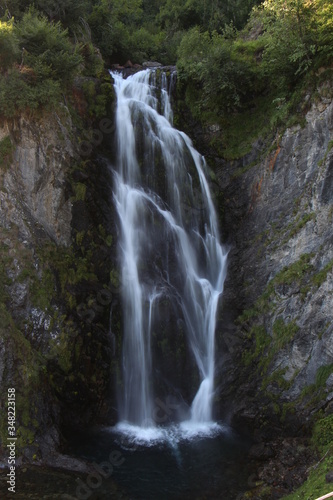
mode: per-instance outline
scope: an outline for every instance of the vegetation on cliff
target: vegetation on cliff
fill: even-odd
[[[140,64],[148,58],[166,64],[176,64],[178,71],[178,112],[184,101],[192,116],[206,128],[213,127],[212,144],[218,156],[230,159],[242,157],[251,150],[254,140],[277,133],[296,121],[301,123],[320,82],[332,78],[333,36],[333,6],[331,0],[240,0],[214,1],[182,0],[176,3],[171,0],[60,0],[37,0],[33,3],[25,0],[0,0],[0,117],[9,121],[24,114],[31,117],[56,108],[60,102],[65,102],[70,109],[74,125],[82,132],[87,122],[105,116],[112,99],[110,82],[105,79],[105,67],[115,63],[125,64],[127,60]],[[96,292],[94,285],[97,264],[91,269],[90,263],[96,260],[92,241],[99,239],[86,228],[77,227],[75,256],[72,248],[62,253],[56,248],[57,260],[48,255],[45,260],[53,260],[54,275],[58,281],[57,299],[69,313],[65,319],[66,327],[48,362],[54,373],[50,386],[62,396],[67,392],[69,403],[74,404],[86,393],[93,392],[103,379],[102,371],[91,377],[91,362],[102,365],[104,336],[103,325],[97,325],[95,343],[90,342],[91,332],[86,328],[85,344],[81,342],[84,321],[79,325],[82,333],[70,328],[78,294],[82,294],[83,316],[91,309]],[[276,293],[275,287],[301,281],[303,295],[321,283],[332,268],[331,261],[309,281],[302,281],[310,270],[308,261],[302,257],[302,273],[294,266],[285,269],[270,282],[264,295],[239,319],[251,323],[248,336],[253,348],[244,353],[243,360],[247,366],[257,365],[266,375],[263,385],[284,383],[281,372],[273,379],[267,372],[269,359],[299,331],[296,322],[277,319],[273,326],[273,341],[268,344],[267,334],[260,321],[262,310]],[[23,377],[32,386],[22,407],[26,409],[21,427],[27,434],[20,437],[22,447],[33,441],[44,406],[28,411],[31,391],[37,392],[41,381],[46,380],[45,366],[23,335],[23,327],[13,321],[7,309],[8,297],[4,292],[0,297],[1,337],[7,341],[8,330],[19,358],[26,359],[28,367],[37,367]],[[72,188],[77,205],[85,200],[87,172],[78,168],[73,174]],[[3,171],[10,163],[14,146],[11,137],[7,136],[0,141],[0,167]],[[299,218],[294,227],[287,228],[287,236],[294,235],[315,217],[313,212]],[[325,455],[332,440],[332,418],[325,419],[317,424],[316,436],[320,435],[320,425],[329,425],[329,440],[318,450]],[[0,280],[4,291],[8,285],[6,271],[9,262],[3,262]],[[68,359],[68,336],[77,345]],[[332,370],[330,366],[321,378],[325,383]],[[110,235],[105,234],[105,246],[111,246]],[[37,303],[41,297],[32,297],[42,310],[48,306]],[[324,384],[318,384],[311,389],[314,393]],[[87,355],[81,356],[87,346],[91,347]],[[104,386],[100,390],[99,403],[103,396]],[[104,322],[103,313],[97,319]],[[95,359],[91,354],[95,348]]]
[[[242,156],[249,151],[255,138],[266,135],[279,126],[302,120],[301,98],[321,79],[328,77],[333,53],[333,6],[329,0],[229,0],[225,2],[184,0],[175,4],[169,0],[83,0],[73,5],[67,0],[60,2],[41,0],[32,3],[24,0],[0,1],[0,107],[2,115],[8,118],[23,111],[55,106],[70,89],[74,77],[79,75],[99,77],[103,69],[103,58],[106,66],[115,63],[125,64],[127,60],[140,64],[146,59],[157,60],[164,64],[177,64],[179,97],[185,101],[193,116],[205,126],[217,126],[221,132],[216,134],[215,141],[221,155],[231,159]]]

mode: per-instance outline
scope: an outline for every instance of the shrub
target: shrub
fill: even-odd
[[[56,105],[60,98],[61,94],[61,88],[59,82],[49,79],[39,81],[37,85],[30,85],[29,83],[18,69],[14,68],[5,75],[0,75],[0,104],[1,114],[8,118],[14,116],[18,113],[27,109],[35,110],[40,106],[51,108]]]
[[[7,22],[0,22],[0,67],[1,71],[6,71],[12,64],[18,60],[19,54],[19,50],[17,38],[15,34],[14,29],[13,20]]]
[[[62,29],[60,22],[54,23],[50,23],[47,18],[39,14],[31,8],[23,17],[17,28],[19,39],[19,47],[25,52],[24,62],[34,69],[35,66],[49,68],[51,78],[67,83],[74,76],[83,60],[68,38],[68,31]]]
[[[254,84],[254,74],[250,63],[238,60],[232,49],[233,42],[215,32],[211,35],[207,32],[202,33],[199,28],[192,28],[183,38],[179,47],[177,67],[179,72],[179,79],[188,86],[187,100],[194,115],[198,115],[203,111],[227,112],[233,110],[240,109],[244,104],[251,94],[251,90]],[[194,93],[196,89],[200,91],[197,99]]]

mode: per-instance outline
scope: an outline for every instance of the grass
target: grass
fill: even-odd
[[[282,318],[278,318],[273,325],[273,339],[276,350],[282,349],[296,334],[300,330],[296,323],[295,320],[290,322],[291,323],[286,324]]]
[[[321,458],[311,469],[308,477],[304,484],[293,493],[283,498],[286,500],[314,500],[333,491],[333,484],[326,482],[326,474],[333,470],[333,414],[317,420],[313,430],[312,441],[313,447],[318,450]]]
[[[257,95],[250,104],[246,108],[234,113],[223,114],[218,116],[214,113],[210,114],[201,113],[201,118],[203,122],[218,123],[220,126],[222,133],[214,137],[211,144],[222,157],[227,160],[234,160],[242,158],[253,150],[253,145],[259,139],[266,142],[273,141],[277,134],[282,135],[287,128],[298,125],[305,126],[304,111],[299,111],[299,104],[303,98],[303,89],[301,85],[287,98],[276,91],[271,91],[268,95],[263,92],[263,95]],[[242,44],[239,42],[236,50],[240,53],[243,49]],[[259,50],[254,43],[253,47],[249,47],[249,52]],[[244,52],[244,57],[248,59],[249,55]],[[266,154],[263,150],[262,155]],[[240,171],[238,175],[243,174]],[[249,169],[249,165],[245,171]]]
[[[331,260],[324,268],[312,277],[312,283],[319,288],[326,279],[327,278],[327,274],[332,270],[333,266],[333,260]]]
[[[220,152],[225,159],[232,160],[240,158],[251,152],[253,147],[253,143],[260,138],[267,137],[272,133],[271,120],[277,111],[276,106],[272,101],[271,95],[257,98],[252,109],[243,110],[241,113],[236,113],[225,116],[220,120],[221,127],[223,131],[222,136],[215,138],[212,142],[212,146],[220,148],[220,144],[223,144],[222,149]]]

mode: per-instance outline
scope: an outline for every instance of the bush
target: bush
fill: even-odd
[[[35,10],[30,9],[23,17],[17,28],[17,32],[19,37],[19,46],[24,52],[24,63],[33,68],[37,66],[40,68],[43,66],[50,69],[50,75],[53,79],[61,81],[66,83],[70,81],[78,69],[83,60],[68,38],[68,31],[62,29],[60,22],[55,23],[51,23],[43,16],[38,14]]]
[[[1,23],[0,38],[0,54],[2,66],[5,70],[0,77],[0,102],[1,114],[6,117],[11,117],[26,110],[36,110],[41,107],[50,108],[56,106],[60,99],[61,95],[76,74],[80,71],[83,59],[69,39],[66,30],[62,29],[60,23],[50,23],[47,18],[41,15],[32,8],[23,17],[21,21],[16,25],[11,21],[7,23]]]
[[[25,78],[24,73],[14,68],[5,75],[0,75],[0,105],[1,113],[4,117],[8,118],[12,117],[25,110],[35,110],[41,106],[48,108],[52,108],[58,103],[61,96],[61,87],[59,83],[51,79],[39,80],[36,85],[30,84]],[[29,79],[31,78],[31,74],[29,74]]]
[[[202,33],[199,28],[193,28],[182,39],[178,52],[178,60],[177,65],[180,81],[187,85],[187,100],[194,115],[198,116],[202,111],[228,112],[232,110],[240,109],[249,97],[254,83],[254,75],[250,63],[238,60],[233,53],[232,48],[233,42],[215,32],[211,35],[207,32]],[[195,97],[197,89],[199,92],[197,98]],[[191,102],[193,98],[197,100]]]
[[[1,71],[6,71],[12,64],[18,60],[19,54],[18,40],[14,31],[14,27],[13,20],[7,22],[0,22],[0,65]]]
[[[333,54],[333,6],[331,0],[314,0],[310,2],[304,2],[300,0],[265,0],[260,10],[254,10],[253,18],[260,18],[266,35],[266,44],[263,56],[263,70],[271,77],[273,85],[280,89],[289,89],[293,86],[313,67],[324,64],[331,64],[331,58]]]
[[[159,59],[159,57],[164,37],[164,33],[162,32],[154,34],[152,31],[148,31],[144,26],[133,32],[129,39],[129,44],[132,48],[131,52],[133,61],[141,63],[146,60],[155,59]]]

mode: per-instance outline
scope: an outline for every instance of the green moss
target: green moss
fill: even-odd
[[[314,220],[316,217],[316,215],[313,211],[312,213],[306,214],[299,220],[297,220],[297,222],[291,230],[289,235],[289,239],[290,239],[296,235],[310,220]]]
[[[273,325],[273,338],[274,344],[276,349],[282,349],[295,335],[299,331],[299,327],[297,325],[295,321],[289,322],[291,323],[286,324],[282,318],[278,318]]]
[[[256,308],[254,307],[243,311],[243,313],[237,318],[236,322],[241,324],[246,322],[249,320],[254,318],[258,316],[258,312]]]
[[[325,282],[327,278],[327,274],[332,270],[333,266],[333,258],[323,269],[313,276],[311,280],[312,282],[315,286],[319,287],[321,286],[323,282]]]
[[[253,340],[254,346],[253,350],[247,350],[249,351],[244,350],[242,354],[242,359],[245,365],[248,366],[266,351],[271,342],[271,339],[263,325],[254,325],[247,336]]]
[[[32,348],[29,342],[16,326],[5,304],[0,303],[0,338],[5,342],[7,357],[16,367],[13,378],[10,382],[11,387],[16,388],[16,407],[17,451],[19,455],[23,448],[33,443],[38,425],[36,417],[36,399],[40,393],[42,376],[40,374],[42,359],[37,353],[33,352]],[[1,412],[0,419],[0,439],[4,443],[8,435],[7,431],[6,412]],[[6,404],[5,393],[1,394],[1,404],[4,409]]]
[[[119,288],[120,284],[120,279],[118,271],[114,269],[113,268],[110,272],[110,281],[112,285],[116,288]]]
[[[74,187],[75,197],[75,201],[84,201],[86,196],[86,192],[87,188],[85,184],[81,183],[77,183],[72,187]]]
[[[103,242],[109,247],[111,247],[113,242],[113,239],[111,234],[107,234],[106,229],[100,224],[98,227],[98,229],[99,235]]]
[[[0,167],[4,167],[8,166],[12,158],[12,154],[14,149],[14,147],[9,136],[5,136],[0,142]]]
[[[212,118],[212,123],[219,123],[223,132],[220,136],[215,137],[212,142],[212,146],[218,146],[221,156],[228,160],[232,160],[240,158],[251,152],[254,144],[258,139],[269,138],[272,132],[270,124],[270,117],[272,118],[276,112],[276,107],[273,103],[271,97],[258,97],[251,108],[238,113],[230,114],[226,116]],[[246,166],[243,173],[253,166],[253,164]],[[236,175],[241,175],[240,170]]]
[[[302,281],[305,276],[314,268],[310,263],[311,259],[313,258],[313,254],[303,254],[298,261],[282,269],[269,284],[269,288],[277,284],[285,284],[290,285],[294,282],[298,282]]]
[[[332,150],[333,146],[333,140],[330,140],[327,147],[326,151],[323,158],[318,162],[318,166],[320,167],[324,165],[327,159],[327,157],[330,151]]]
[[[68,374],[72,368],[72,347],[75,343],[74,340],[78,334],[76,330],[67,326],[63,328],[60,334],[56,339],[52,339],[50,343],[50,350],[47,356],[48,359],[56,359],[58,364],[58,365],[64,374]]]
[[[272,337],[270,337],[263,326],[261,317],[274,309],[277,298],[276,287],[280,285],[291,285],[296,282],[301,283],[307,278],[308,274],[313,268],[310,262],[313,256],[312,254],[303,254],[299,260],[289,266],[282,269],[268,284],[262,294],[250,309],[245,310],[235,321],[242,326],[253,324],[247,336],[253,341],[251,348],[243,352],[242,358],[245,365],[247,366],[254,362],[257,362],[257,369],[263,375],[265,375],[274,356],[279,350],[287,345],[292,340],[299,330],[295,320],[286,324],[282,318],[277,318],[273,325],[272,332]]]
[[[262,294],[253,305],[250,309],[244,310],[242,314],[235,321],[241,325],[249,321],[257,318],[262,314],[269,312],[274,306],[273,300],[276,296],[276,286],[282,285],[286,285],[290,286],[294,283],[302,284],[307,278],[310,272],[313,271],[313,266],[310,262],[313,257],[313,254],[303,254],[300,259],[289,266],[284,267],[268,284]]]
[[[79,233],[79,230],[76,234],[75,238],[76,242],[77,245],[80,246],[82,245],[83,239],[85,235],[85,231],[80,231]]]
[[[330,415],[319,420],[315,423],[312,439],[313,445],[317,447],[322,451],[326,451],[327,447],[333,447],[333,414]],[[333,365],[331,365],[331,370],[332,372]]]
[[[333,364],[329,365],[324,365],[318,368],[316,375],[316,381],[312,384],[305,387],[302,391],[299,400],[301,401],[307,399],[308,403],[306,404],[311,405],[319,401],[325,397],[325,385],[328,378],[333,371]]]

